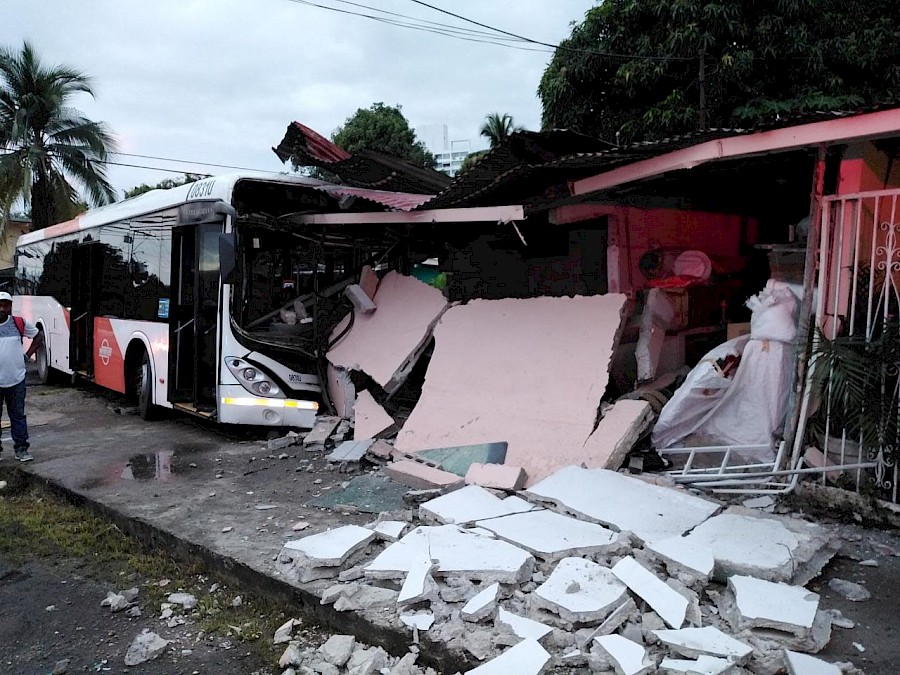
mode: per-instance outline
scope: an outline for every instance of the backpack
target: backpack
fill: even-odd
[[[12,316],[15,325],[20,335],[20,342],[22,342],[25,335],[25,322],[23,318],[19,316]]]

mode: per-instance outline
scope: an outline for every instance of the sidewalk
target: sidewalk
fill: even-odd
[[[353,633],[363,642],[379,645],[399,657],[408,651],[410,633],[373,624],[363,617],[319,604],[319,598],[281,577],[273,563],[285,541],[341,524],[362,524],[373,521],[372,515],[341,513],[304,505],[311,499],[338,488],[353,475],[340,472],[326,461],[324,452],[307,452],[296,446],[270,454],[265,440],[247,440],[265,435],[265,430],[234,430],[173,414],[149,423],[132,414],[116,414],[121,398],[89,387],[60,387],[29,385],[27,401],[33,462],[17,466],[74,500],[96,510],[142,541],[171,551],[174,556],[198,556],[241,584],[258,592],[297,600],[297,617],[308,618],[338,633]],[[466,666],[436,644],[418,662],[451,673]],[[14,463],[8,430],[3,431],[3,464]],[[300,520],[310,524],[302,534],[291,529]]]
[[[364,471],[342,472],[327,463],[326,453],[304,451],[301,445],[269,452],[265,441],[254,439],[265,431],[234,430],[171,414],[158,422],[145,422],[134,415],[115,412],[122,401],[92,388],[30,386],[27,403],[35,461],[20,467],[69,497],[103,513],[123,529],[176,555],[201,557],[238,583],[263,593],[296,599],[297,616],[313,620],[338,633],[351,633],[364,642],[382,647],[398,657],[408,652],[414,634],[379,610],[341,611],[318,601],[333,579],[301,584],[285,577],[276,561],[285,542],[347,524],[363,525],[374,520],[374,515],[307,507],[308,501],[341,488],[341,484]],[[887,673],[900,655],[893,618],[900,561],[900,538],[895,534],[832,525],[827,528],[842,541],[840,553],[807,588],[820,594],[822,609],[838,609],[857,623],[854,629],[833,628],[831,642],[818,656],[831,662],[851,660],[867,673]],[[472,654],[429,639],[428,633],[420,632],[420,666],[431,666],[446,673],[463,672],[479,664]],[[871,600],[861,603],[846,602],[829,589],[826,579],[835,576],[865,584],[874,594]],[[11,443],[6,442],[3,463],[12,463]],[[292,529],[299,520],[310,524],[301,532]],[[858,564],[870,558],[877,559],[877,567]],[[574,667],[573,672],[585,672],[586,664]],[[853,643],[863,645],[867,651],[861,654]]]

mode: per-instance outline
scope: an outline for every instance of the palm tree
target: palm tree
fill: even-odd
[[[510,136],[514,132],[523,130],[523,127],[515,125],[512,116],[507,113],[501,114],[496,112],[487,115],[480,131],[480,135],[487,137],[492,148],[498,146]]]
[[[7,213],[20,198],[29,207],[34,229],[42,228],[73,215],[80,196],[69,180],[74,180],[92,204],[101,205],[115,201],[115,191],[107,179],[104,163],[115,147],[114,139],[105,124],[91,121],[69,105],[71,98],[80,91],[93,96],[90,79],[76,70],[64,66],[44,67],[30,43],[25,42],[20,52],[0,48],[0,212]]]

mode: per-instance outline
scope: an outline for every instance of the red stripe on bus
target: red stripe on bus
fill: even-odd
[[[125,394],[124,356],[119,347],[109,319],[105,318],[94,318],[94,336],[93,353],[94,376],[95,382],[100,385]]]

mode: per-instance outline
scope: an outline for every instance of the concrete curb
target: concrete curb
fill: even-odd
[[[199,561],[232,584],[272,600],[296,605],[298,617],[340,634],[352,634],[359,640],[373,646],[380,646],[392,655],[400,657],[409,652],[411,637],[407,631],[376,624],[353,612],[338,612],[330,605],[322,605],[318,596],[306,590],[260,572],[240,562],[165,531],[141,519],[128,517],[120,512],[39,475],[22,466],[8,466],[4,469],[17,478],[9,483],[12,488],[36,485],[78,507],[87,509],[99,517],[113,524],[148,547],[164,550],[177,559]],[[442,643],[429,641],[420,635],[419,665],[428,666],[444,673],[464,672],[480,664],[465,655],[449,649]]]
[[[790,507],[799,510],[826,515],[845,522],[895,529],[900,529],[900,504],[894,504],[868,496],[861,495],[850,491],[813,482],[801,482],[785,500]]]

